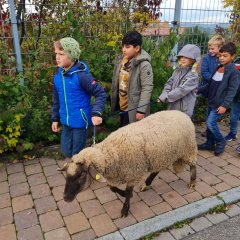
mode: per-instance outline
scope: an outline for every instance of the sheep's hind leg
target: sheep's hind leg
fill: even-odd
[[[132,190],[133,192],[133,186],[127,186],[125,190],[125,201],[123,205],[123,207],[121,211],[121,217],[127,217],[128,215],[129,210],[130,206],[130,200],[133,195]]]
[[[117,193],[123,197],[126,197],[126,191],[124,191],[116,187],[110,186],[110,190],[115,193]]]
[[[141,187],[140,191],[144,191],[149,189],[152,182],[159,172],[153,172],[155,173],[151,173],[147,178],[145,181],[145,184]]]
[[[190,179],[189,188],[191,188],[195,187],[196,177],[196,166],[194,165],[190,165]]]

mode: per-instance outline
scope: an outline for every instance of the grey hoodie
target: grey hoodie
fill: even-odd
[[[178,66],[173,73],[165,85],[163,90],[160,96],[159,95],[159,100],[163,102],[166,101],[168,102],[168,110],[179,110],[185,113],[190,117],[192,116],[196,100],[196,90],[199,83],[199,79],[198,74],[196,70],[196,66],[191,67],[184,67]],[[194,59],[198,62],[200,61],[200,49],[195,45],[189,44],[184,46],[177,56],[180,57],[182,56]]]

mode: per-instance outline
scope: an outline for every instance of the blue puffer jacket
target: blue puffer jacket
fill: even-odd
[[[91,116],[95,115],[98,116],[102,116],[104,109],[106,98],[106,94],[102,87],[100,86],[88,72],[88,66],[83,62],[78,61],[73,67],[66,72],[61,68],[59,68],[57,73],[54,78],[54,90],[53,88],[54,99],[52,111],[52,121],[57,122],[61,121],[62,124],[74,128],[87,128],[91,123]],[[95,98],[95,102],[93,106],[91,106],[91,98],[93,95]]]

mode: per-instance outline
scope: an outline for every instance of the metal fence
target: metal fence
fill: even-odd
[[[84,1],[49,1],[43,0],[42,2],[35,0],[24,1],[22,0],[17,1],[9,0],[0,4],[0,62],[1,70],[11,74],[11,71],[22,71],[22,69],[32,63],[35,50],[41,51],[43,65],[53,66],[52,41],[59,37],[63,37],[61,31],[67,23],[64,20],[70,8],[74,18],[81,26],[78,33],[83,33],[89,37],[97,37],[88,32],[90,26],[96,26],[96,32],[103,31],[108,31],[109,27],[123,32],[128,30],[127,17],[125,22],[118,19],[120,13],[119,9],[127,7],[131,14],[137,9],[133,6],[129,9],[127,5],[129,1],[104,0],[106,1],[93,1],[80,9],[80,4]],[[193,0],[163,0],[161,4],[152,10],[158,13],[160,24],[150,24],[142,33],[147,37],[159,36],[162,37],[169,35],[169,29],[178,27],[179,39],[179,43],[178,48],[187,43],[198,44],[202,50],[202,54],[206,54],[208,38],[218,31],[225,31],[229,38],[232,33],[227,31],[231,17],[232,8],[224,8],[223,0],[203,0],[199,1]],[[94,21],[89,17],[93,11],[99,11],[105,24],[101,24],[101,17]],[[106,20],[110,12],[115,16]],[[72,28],[67,31],[63,34],[71,33]],[[60,4],[54,2],[62,2]]]

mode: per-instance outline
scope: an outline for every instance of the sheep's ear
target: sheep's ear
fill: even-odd
[[[102,183],[106,182],[106,179],[99,173],[97,171],[93,165],[92,164],[90,165],[88,170],[91,177],[95,180]]]

